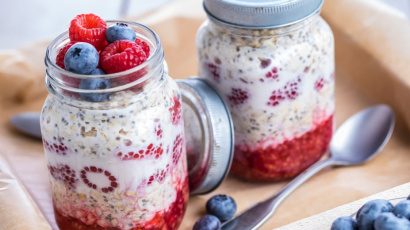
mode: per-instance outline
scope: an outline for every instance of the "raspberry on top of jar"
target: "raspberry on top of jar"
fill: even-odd
[[[58,225],[62,229],[176,229],[181,222],[189,194],[180,96],[176,83],[168,79],[163,67],[163,56],[157,35],[148,28],[138,23],[122,22],[106,22],[95,14],[80,14],[71,21],[68,33],[61,35],[49,46],[46,57],[47,71],[47,85],[50,92],[42,110],[41,125],[44,147],[48,163],[54,207]]]
[[[231,172],[240,177],[250,180],[274,181],[293,177],[316,161],[326,152],[333,131],[334,97],[334,45],[332,32],[326,22],[318,15],[322,0],[299,1],[300,5],[280,5],[275,1],[268,0],[243,4],[239,1],[231,2],[221,0],[213,1],[204,0],[204,4],[209,18],[198,31],[197,40],[200,76],[208,80],[225,99],[229,103],[235,127],[235,155]],[[270,10],[258,10],[261,3]],[[224,13],[220,8],[227,5],[226,9]],[[302,8],[303,4],[310,7]]]

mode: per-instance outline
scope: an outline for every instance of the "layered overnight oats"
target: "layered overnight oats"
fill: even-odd
[[[322,157],[327,150],[333,129],[335,68],[334,63],[334,44],[332,32],[326,22],[317,14],[291,25],[272,29],[242,28],[219,21],[212,16],[200,29],[197,36],[200,75],[216,88],[229,104],[234,122],[235,134],[235,154],[231,172],[240,177],[254,181],[274,181],[293,177]],[[211,9],[207,13],[212,14]]]
[[[187,172],[184,131],[181,110],[181,97],[177,86],[164,70],[162,49],[156,34],[146,27],[137,23],[109,22],[107,26],[97,15],[78,15],[71,23],[69,32],[60,36],[49,46],[46,57],[47,71],[46,81],[50,93],[42,109],[41,124],[43,140],[50,176],[53,201],[57,223],[61,229],[177,229],[182,219],[189,194]],[[97,52],[98,60],[93,68],[93,52]],[[64,59],[61,63],[61,52],[65,52]],[[108,35],[99,36],[100,32]],[[87,44],[92,45],[96,51]]]

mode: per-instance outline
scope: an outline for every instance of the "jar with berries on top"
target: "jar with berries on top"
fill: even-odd
[[[328,25],[319,15],[324,0],[301,0],[289,1],[267,0],[250,1],[242,0],[233,1],[227,0],[204,0],[204,7],[209,19],[202,25],[197,34],[197,44],[199,63],[199,75],[212,85],[229,105],[234,122],[235,134],[235,148],[234,159],[231,171],[234,175],[250,181],[276,181],[293,177],[321,158],[327,150],[333,131],[333,117],[335,108],[334,91],[335,74],[334,51],[334,41],[332,32]]]
[[[46,53],[46,84],[49,94],[43,106],[41,117],[41,130],[49,174],[54,209],[57,223],[60,229],[177,229],[183,217],[189,194],[200,194],[209,192],[216,188],[224,178],[230,166],[233,150],[233,131],[230,116],[221,98],[203,80],[193,79],[176,82],[169,77],[165,66],[163,50],[158,36],[149,28],[136,22],[106,21],[93,14],[83,14],[75,17],[71,22],[69,30],[56,38],[49,46]],[[192,149],[187,155],[186,149]]]

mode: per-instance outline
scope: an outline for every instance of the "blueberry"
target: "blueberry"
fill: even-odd
[[[233,217],[237,209],[237,206],[235,202],[232,197],[225,195],[215,195],[209,199],[206,205],[206,207],[207,213],[215,216],[218,217],[221,222],[227,221]]]
[[[346,216],[344,217],[340,217],[334,221],[331,227],[331,230],[356,230],[357,228],[357,224],[355,220],[350,216]]]
[[[410,200],[404,200],[400,202],[394,207],[393,212],[397,217],[403,217],[409,219],[410,219]]]
[[[106,37],[107,41],[111,43],[118,40],[126,40],[135,41],[136,39],[136,34],[127,24],[123,23],[117,23],[117,24],[110,27],[106,30]]]
[[[98,68],[97,68],[91,72],[90,75],[105,75],[105,73],[102,69]]]
[[[88,74],[92,72],[92,71],[96,69],[99,62],[99,54],[95,47],[88,43],[82,42],[78,42],[71,46],[66,53],[64,57],[64,65],[67,70],[79,74]]]
[[[385,212],[390,212],[393,210],[393,206],[389,201],[380,199],[376,199],[378,200],[373,200],[368,202],[361,207],[357,214],[357,220],[358,226],[360,230],[372,230],[375,219],[382,213]]]
[[[407,200],[410,200],[410,194],[407,198]]]
[[[90,78],[92,77],[85,79],[81,79],[79,88],[82,89],[87,89],[91,90],[104,89],[110,88],[111,85],[109,80],[105,79],[95,78]],[[87,100],[85,101],[98,102],[107,101],[109,98],[110,93],[81,93],[80,95],[82,99]]]
[[[383,213],[379,215],[376,219],[374,223],[374,229],[377,230],[409,230],[410,228],[410,221],[404,218],[401,218],[397,217],[392,213],[386,212],[388,213]]]
[[[193,230],[220,230],[221,228],[221,223],[218,218],[212,215],[206,215],[197,221],[193,227]]]

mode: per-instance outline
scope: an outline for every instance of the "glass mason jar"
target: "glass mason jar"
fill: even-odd
[[[147,42],[151,48],[151,55],[146,62],[129,70],[115,74],[99,75],[79,75],[64,70],[57,66],[55,60],[58,50],[68,42],[67,32],[56,38],[48,47],[45,60],[46,64],[46,83],[49,93],[42,110],[41,125],[43,141],[50,177],[53,202],[57,223],[61,229],[177,229],[183,217],[189,194],[189,186],[183,115],[182,98],[178,84],[168,76],[163,57],[163,52],[158,36],[144,25],[123,21],[136,31],[139,38]],[[79,89],[79,82],[83,79],[92,77],[110,81],[111,88],[96,90]],[[212,186],[192,189],[198,193],[207,192],[215,188],[220,182],[214,182]],[[107,98],[99,103],[88,100],[90,96]],[[196,162],[203,164],[202,157],[197,157]],[[204,164],[205,174],[211,170]],[[214,159],[210,152],[206,160]],[[204,175],[200,178],[195,181],[199,185]],[[219,175],[218,179],[222,180],[225,175]],[[185,88],[189,89],[188,84],[183,82]],[[221,167],[229,167],[229,158],[227,164]]]
[[[334,95],[334,82],[335,74],[333,34],[328,25],[319,15],[323,0],[301,0],[284,2],[271,0],[251,1],[204,0],[204,6],[209,18],[197,32],[197,43],[199,62],[199,76],[207,80],[224,98],[229,105],[233,117],[235,132],[235,148],[234,159],[231,171],[234,175],[252,181],[276,181],[293,177],[321,158],[327,150],[333,131],[333,116],[335,108]]]

